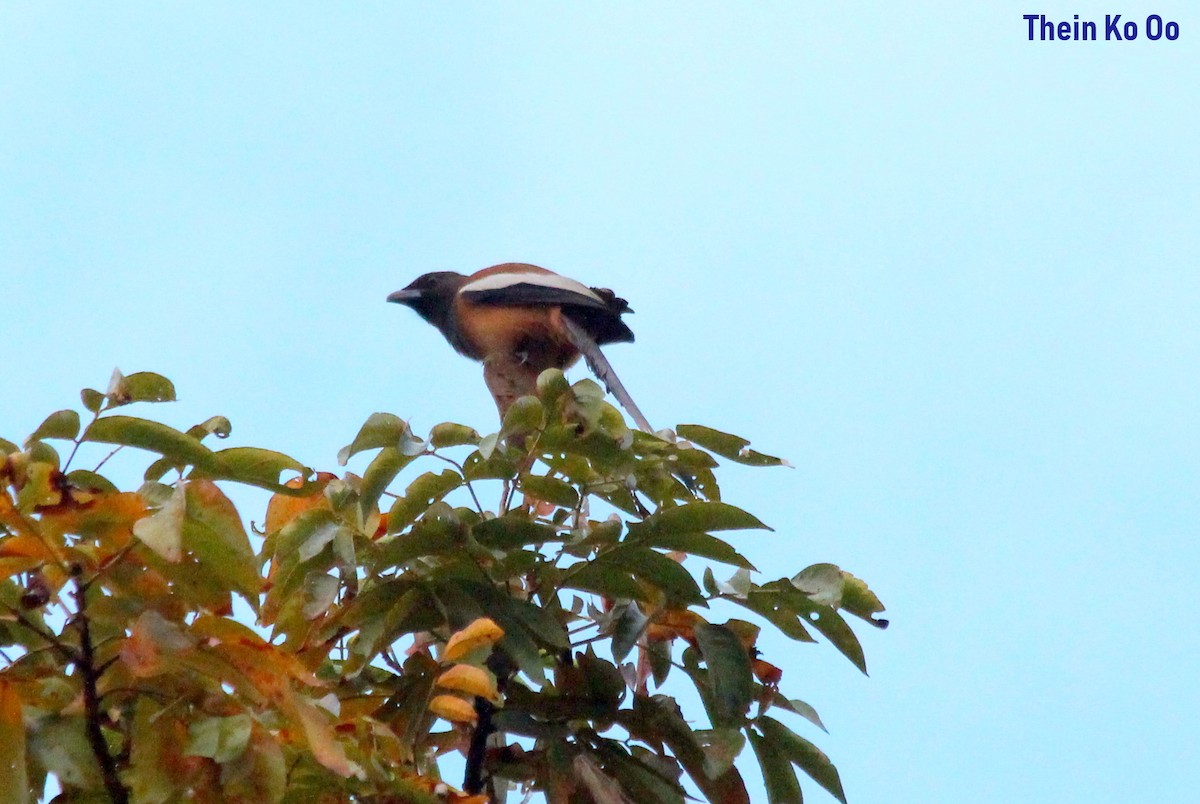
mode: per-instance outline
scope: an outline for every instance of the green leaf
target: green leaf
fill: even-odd
[[[616,779],[604,772],[600,762],[589,753],[576,753],[571,764],[571,775],[587,794],[587,800],[602,804],[627,804],[634,800]]]
[[[483,461],[489,461],[492,457],[499,444],[499,433],[493,433],[481,438],[478,448],[478,454]]]
[[[3,438],[0,438],[0,457],[5,457],[14,452],[19,452],[20,448],[15,443]]]
[[[547,407],[551,406],[558,398],[570,390],[570,386],[562,371],[557,369],[547,369],[541,373],[537,379],[537,390],[538,396]]]
[[[696,737],[704,752],[706,769],[711,777],[716,778],[727,771],[745,747],[746,739],[742,731],[737,728],[720,728],[722,729],[700,730],[696,731]]]
[[[804,625],[799,611],[785,596],[773,591],[754,588],[744,597],[730,596],[727,598],[760,615],[777,627],[785,635],[792,639],[803,642],[816,642]]]
[[[833,564],[821,563],[807,567],[791,579],[792,584],[816,603],[836,608],[840,606],[845,585],[843,574],[839,567]]]
[[[185,465],[191,465],[208,473],[217,472],[219,465],[214,453],[195,439],[164,424],[144,419],[120,415],[110,415],[96,420],[84,431],[83,440],[93,442],[114,444],[135,447],[157,453]]]
[[[239,756],[246,748],[251,733],[252,721],[250,715],[241,714],[227,717],[210,717],[193,721],[188,728],[188,740],[184,755],[207,757],[223,764]]]
[[[837,770],[824,753],[809,741],[795,734],[780,722],[764,715],[755,722],[774,751],[779,753],[806,773],[839,801],[846,804],[846,799]]]
[[[18,509],[23,513],[29,513],[38,506],[51,505],[57,504],[61,499],[61,494],[54,484],[53,479],[55,468],[54,464],[41,461],[29,462],[25,469],[24,483],[17,496]]]
[[[400,566],[415,559],[447,554],[463,550],[465,546],[465,540],[458,528],[448,527],[446,522],[431,522],[431,516],[427,515],[407,533],[400,536],[394,536],[381,543],[380,548],[373,561],[373,566],[381,570]],[[435,513],[432,505],[430,513]]]
[[[782,579],[760,586],[760,594],[777,596],[774,602],[780,609],[792,612],[799,618],[820,632],[863,673],[867,673],[865,659],[861,645],[853,631],[834,608],[813,602],[808,596],[793,586],[789,580]]]
[[[603,760],[604,768],[629,795],[616,800],[620,804],[631,801],[659,804],[685,804],[685,791],[675,779],[669,778],[654,768],[627,753],[625,747],[612,740],[597,740],[596,752]],[[680,769],[675,765],[675,775],[679,775]],[[605,799],[595,798],[599,803]]]
[[[315,572],[306,574],[304,581],[301,602],[301,616],[306,620],[310,621],[325,613],[334,603],[340,588],[340,583],[337,578],[326,573]]]
[[[399,533],[423,514],[433,504],[464,483],[462,476],[455,471],[447,469],[439,473],[428,472],[418,477],[411,483],[402,497],[398,498],[390,509],[388,521],[388,534]]]
[[[235,447],[218,451],[215,455],[219,467],[217,471],[220,477],[271,490],[279,490],[287,487],[279,480],[282,472],[295,472],[305,479],[312,475],[312,470],[291,457],[271,450],[247,447]],[[302,491],[297,489],[288,489],[294,492]],[[307,487],[304,492],[312,492]]]
[[[591,561],[586,561],[568,566],[561,583],[564,587],[588,591],[616,599],[623,598],[645,600],[647,595],[640,585],[631,578],[629,572],[615,566]]]
[[[671,642],[666,640],[652,640],[647,643],[645,653],[649,662],[653,679],[656,687],[661,687],[669,675],[672,665]]]
[[[748,731],[749,740],[757,758],[762,772],[767,793],[767,800],[772,804],[803,804],[803,798],[800,786],[791,762],[774,748],[772,744],[754,731]]]
[[[521,478],[520,485],[522,492],[539,500],[549,502],[564,508],[573,508],[579,503],[579,493],[572,485],[558,478],[548,476],[526,475]]]
[[[704,597],[694,578],[682,565],[668,557],[649,548],[632,548],[622,547],[602,554],[592,561],[594,565],[614,564],[628,571],[641,580],[649,583],[666,593],[671,602],[687,605],[704,604]],[[637,594],[636,598],[640,599],[645,596]]]
[[[378,504],[382,494],[404,467],[414,460],[414,456],[403,455],[397,447],[384,447],[374,457],[363,474],[359,504],[364,516]]]
[[[649,623],[649,619],[635,601],[623,600],[614,605],[611,614],[614,618],[612,626],[612,640],[611,645],[613,658],[616,663],[622,662],[632,649]]]
[[[94,389],[86,388],[81,390],[80,394],[82,403],[87,410],[94,414],[100,411],[106,399],[105,395]]]
[[[785,699],[778,695],[773,701],[773,706],[798,715],[804,718],[815,725],[823,731],[828,732],[815,708],[803,701],[798,699]]]
[[[80,428],[80,417],[77,411],[66,409],[57,411],[51,414],[39,425],[26,441],[27,446],[32,442],[48,438],[72,440],[76,437]]]
[[[62,785],[79,788],[97,788],[102,784],[98,765],[85,735],[83,717],[68,717],[50,716],[37,719],[30,729],[28,750],[44,768],[55,775]]]
[[[253,609],[258,609],[261,580],[257,570],[257,562],[240,518],[232,502],[211,481],[198,480],[186,482],[186,512],[183,524],[183,544],[212,576],[243,596]]]
[[[213,416],[201,423],[193,426],[186,431],[189,436],[201,440],[208,435],[214,435],[220,439],[226,438],[231,434],[232,426],[228,418],[218,415]]]
[[[183,524],[186,511],[185,486],[181,483],[162,504],[158,511],[135,522],[132,529],[134,535],[164,560],[171,563],[178,563],[183,557]]]
[[[708,669],[716,720],[714,725],[740,727],[753,699],[753,680],[748,653],[735,632],[726,626],[709,624],[696,625],[695,633],[701,654]]]
[[[480,434],[474,429],[460,424],[446,422],[436,425],[432,429],[428,440],[431,446],[437,449],[465,445],[479,445],[481,438]]]
[[[866,583],[848,572],[842,571],[844,582],[844,588],[841,603],[842,609],[860,618],[878,628],[884,629],[890,624],[887,619],[877,618],[872,615],[885,611],[885,607],[880,600],[868,587]]]
[[[863,673],[867,675],[867,668],[862,647],[856,635],[843,618],[833,608],[810,604],[812,608],[806,612],[808,621]],[[799,608],[804,611],[802,604]]]
[[[759,529],[772,530],[756,517],[741,509],[722,502],[698,501],[661,510],[644,519],[640,524],[631,525],[631,531],[636,528],[638,537],[653,538],[661,533],[682,532],[699,532],[747,529]]]
[[[483,520],[475,524],[472,529],[473,536],[481,544],[491,549],[508,550],[529,545],[535,545],[562,541],[563,537],[552,527],[532,521],[520,513],[511,512],[504,516]]]
[[[68,473],[67,478],[71,485],[77,488],[93,492],[110,493],[118,493],[118,488],[104,476],[88,470],[78,469]]]
[[[518,473],[517,463],[503,454],[501,450],[485,453],[484,446],[482,442],[479,451],[470,454],[463,464],[466,479],[473,481],[478,480],[491,479],[508,480]]]
[[[623,676],[615,665],[598,657],[589,645],[588,651],[577,654],[577,665],[582,674],[586,696],[591,702],[611,711],[619,707],[626,694],[626,686]]]
[[[239,756],[222,765],[220,774],[221,792],[224,800],[234,802],[261,802],[265,804],[276,804],[285,800],[289,768],[282,749],[276,737],[256,723],[252,727],[249,745]],[[155,770],[163,765],[154,765]]]
[[[565,650],[570,647],[570,640],[563,625],[549,612],[531,602],[503,595],[497,595],[495,603],[509,623],[516,622],[536,640],[549,649],[557,651]]]
[[[136,402],[153,402],[176,401],[176,395],[173,383],[165,377],[153,372],[138,372],[125,376],[118,370],[114,372],[107,396],[111,407],[115,407]]]
[[[709,801],[725,804],[749,804],[750,800],[743,781],[735,766],[714,779],[708,775],[706,757],[696,740],[694,732],[684,719],[675,700],[665,695],[646,696],[637,694],[634,698],[633,708],[618,711],[616,720],[636,738],[650,745],[665,744],[677,759]]]
[[[504,437],[530,433],[543,427],[545,423],[545,410],[542,404],[535,396],[519,397],[510,407],[504,417],[499,436]]]
[[[753,466],[769,466],[790,465],[782,459],[757,452],[749,448],[750,441],[740,437],[700,425],[681,424],[676,427],[676,433],[681,437],[693,442],[710,451],[741,464]]]
[[[219,438],[227,438],[231,431],[231,425],[228,419],[222,416],[212,416],[203,423],[190,427],[185,434],[199,441],[208,435],[214,434]],[[184,465],[165,457],[163,457],[151,464],[144,473],[144,479],[148,481],[156,481],[173,468],[182,471]]]
[[[368,449],[387,447],[397,447],[402,439],[410,433],[408,424],[397,416],[389,413],[376,412],[370,415],[352,442],[338,453],[338,464],[344,466],[353,455]]]
[[[726,542],[703,532],[664,532],[659,530],[643,541],[649,546],[711,559],[748,570],[757,570],[749,561]]]
[[[34,441],[26,448],[30,463],[44,463],[56,469],[60,467],[61,463],[58,452],[48,444],[42,441]]]
[[[349,643],[350,657],[343,671],[347,677],[353,677],[372,661],[379,652],[396,641],[402,634],[432,630],[445,624],[435,602],[424,588],[416,587],[405,581],[388,581],[369,589],[353,602],[349,617],[360,626],[358,632]]]

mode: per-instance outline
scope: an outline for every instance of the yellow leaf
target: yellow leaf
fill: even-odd
[[[428,707],[430,711],[442,718],[451,722],[474,723],[477,717],[474,707],[464,699],[454,695],[443,694],[435,696],[430,700]]]
[[[0,557],[0,578],[7,578],[20,573],[28,571],[37,567],[42,564],[42,560],[37,558],[27,557]]]
[[[0,545],[0,557],[29,557],[43,559],[49,559],[50,555],[43,540],[32,534],[26,533],[5,538]]]
[[[436,681],[436,686],[483,697],[494,702],[499,699],[496,680],[492,673],[482,668],[465,664],[457,664],[442,673]]]
[[[461,630],[453,634],[448,641],[442,659],[447,662],[455,662],[480,647],[490,646],[503,637],[504,631],[492,620],[486,617],[477,619]]]

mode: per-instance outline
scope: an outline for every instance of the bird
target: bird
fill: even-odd
[[[621,316],[633,312],[626,301],[607,288],[595,288],[530,263],[501,263],[468,275],[448,270],[426,273],[386,299],[412,308],[425,321],[437,328],[458,353],[483,363],[485,380],[502,417],[517,398],[535,393],[538,374],[550,368],[566,370],[582,356],[589,367],[646,433],[654,431],[599,348],[607,343],[634,342],[634,335]]]

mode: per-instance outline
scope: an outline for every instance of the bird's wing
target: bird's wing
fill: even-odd
[[[574,289],[527,282],[519,282],[501,287],[474,289],[470,284],[460,291],[460,295],[467,301],[477,304],[508,306],[538,306],[571,305],[607,310],[607,305],[598,297],[590,292],[586,294]]]
[[[563,314],[562,319],[564,328],[571,342],[584,357],[589,368],[601,380],[608,390],[630,414],[640,429],[649,433],[655,432],[621,382],[615,371],[593,338],[578,324]]]

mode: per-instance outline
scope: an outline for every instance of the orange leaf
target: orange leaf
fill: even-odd
[[[106,546],[115,551],[124,547],[132,537],[134,523],[146,516],[148,511],[144,501],[139,494],[132,492],[115,492],[93,495],[87,503],[76,502],[42,509],[40,515],[43,526],[47,531],[59,534],[76,534],[94,538],[101,542],[112,542]]]
[[[318,472],[315,477],[316,489],[311,495],[301,497],[291,496],[279,493],[274,494],[268,503],[265,520],[266,531],[270,533],[280,529],[304,512],[319,508],[330,509],[330,504],[324,493],[324,487],[336,476],[328,472]],[[293,478],[284,484],[290,488],[300,488],[305,484],[301,478]]]
[[[0,544],[0,558],[16,557],[44,559],[49,558],[44,542],[30,533],[16,535],[5,539]]]
[[[448,641],[442,659],[448,662],[457,661],[479,647],[490,646],[503,637],[504,631],[492,620],[486,617],[477,619],[461,630],[453,634]]]
[[[782,677],[782,669],[760,659],[753,659],[751,663],[752,672],[759,682],[768,686],[777,687]]]
[[[494,702],[499,699],[496,679],[491,673],[484,669],[466,664],[457,664],[442,673],[436,680],[436,686],[448,689],[482,697]]]
[[[0,759],[0,801],[25,801],[28,795],[26,771],[26,756],[25,729],[22,717],[22,705],[16,687],[0,677],[0,745],[5,746]]]
[[[474,723],[477,718],[477,714],[472,704],[455,695],[444,694],[435,696],[431,699],[428,705],[429,710],[440,717],[451,722]]]
[[[690,642],[695,643],[694,628],[698,625],[703,624],[707,621],[700,615],[687,609],[666,609],[658,614],[653,622],[647,628],[647,638],[653,641],[671,640],[681,637]]]

